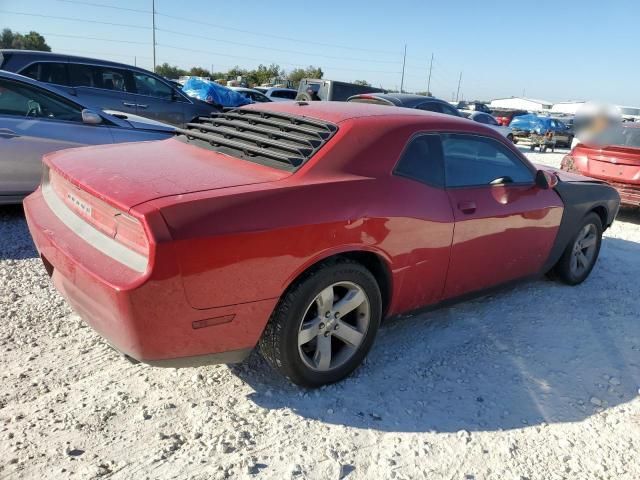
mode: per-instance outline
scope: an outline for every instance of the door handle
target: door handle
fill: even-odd
[[[148,108],[148,105],[146,104],[137,104],[137,107],[144,109]]]
[[[470,214],[475,212],[476,210],[476,206],[475,202],[468,201],[458,202],[458,209],[464,213],[466,214]]]
[[[129,107],[136,107],[136,104],[134,103],[127,102],[123,102],[123,105]]]
[[[20,137],[20,135],[9,129],[4,128],[0,128],[0,137],[7,138],[11,138]]]

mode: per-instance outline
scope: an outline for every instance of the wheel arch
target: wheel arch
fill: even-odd
[[[608,212],[607,208],[603,205],[597,205],[588,212],[589,213],[593,212],[597,214],[600,218],[602,223],[603,230],[606,230],[608,227]]]
[[[376,250],[357,248],[345,248],[339,250],[326,252],[308,261],[298,269],[288,278],[282,294],[281,298],[304,276],[325,264],[342,259],[347,259],[360,264],[370,271],[376,280],[380,289],[382,300],[382,316],[384,318],[389,309],[392,299],[392,275],[390,266],[391,262],[387,255],[381,252]]]

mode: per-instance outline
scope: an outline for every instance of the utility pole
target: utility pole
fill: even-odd
[[[402,74],[400,90],[400,93],[403,93],[404,78],[405,74],[406,54],[407,46],[405,43],[404,50],[403,63]]]
[[[430,95],[431,95],[431,91],[430,87],[432,71],[434,56],[434,54],[432,53],[429,70],[428,83],[427,93]]]
[[[155,16],[155,0],[152,0],[152,26],[153,34],[152,32],[153,38],[153,70],[155,73],[156,67],[156,37]]]
[[[134,66],[137,66],[137,56],[134,56]]]
[[[462,71],[461,71],[459,76],[459,80],[458,85],[456,96],[456,101],[460,100],[459,99],[460,86],[461,86]]]

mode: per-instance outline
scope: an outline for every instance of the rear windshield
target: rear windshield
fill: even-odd
[[[601,146],[618,146],[625,147],[640,148],[640,128],[628,127],[613,127],[603,131],[599,134],[595,135],[589,143]]]
[[[334,124],[306,117],[265,111],[236,109],[209,117],[200,117],[200,123],[188,123],[186,129],[176,129],[179,140],[245,160],[288,171],[295,171],[312,157],[334,135],[338,128]]]

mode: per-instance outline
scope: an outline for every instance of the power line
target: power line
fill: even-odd
[[[111,5],[107,5],[99,3],[90,2],[77,0],[58,0],[56,1],[72,4],[84,5],[89,6],[107,8],[117,10],[133,12],[140,13],[151,13],[151,11],[149,10],[136,9]]]
[[[241,56],[208,51],[209,50],[201,50],[162,44],[158,43],[157,45],[167,48],[198,53],[235,58],[241,58],[247,60],[251,60],[259,62],[266,62],[287,65],[297,67],[305,67],[306,65],[298,63],[282,62],[273,61],[252,57]],[[399,74],[401,72],[393,71],[367,70],[359,69],[352,69],[339,67],[323,66],[323,68],[329,69],[349,71],[369,73]]]
[[[398,55],[398,52],[383,51],[375,49],[370,49],[355,47],[351,45],[342,45],[318,42],[307,40],[265,33],[225,26],[199,20],[156,12],[156,15],[187,22],[199,24],[215,28],[258,36],[268,37],[276,39],[321,46],[328,47],[339,48],[357,51],[361,51],[380,54]]]
[[[397,52],[383,51],[375,49],[358,48],[351,45],[343,45],[317,42],[301,39],[247,30],[206,22],[201,20],[173,15],[165,14],[155,11],[156,15],[187,22],[195,23],[221,29],[254,35],[268,37],[283,40],[293,41],[299,43],[303,43],[338,48],[376,53],[382,53],[392,55],[397,55]],[[135,9],[79,0],[57,0],[61,2],[104,8],[141,13],[153,13],[149,10]]]
[[[148,45],[148,42],[143,42],[123,40],[111,39],[94,37],[90,37],[78,35],[61,34],[53,33],[42,33],[43,36],[48,36],[70,38],[75,38],[85,40],[93,40],[106,42],[121,43],[129,44]]]
[[[271,47],[267,47],[260,45],[250,44],[200,35],[181,32],[160,28],[156,28],[156,30],[177,35],[188,37],[197,38],[223,43],[254,48],[259,48],[265,50],[269,50],[287,53],[291,53],[303,55],[310,55],[310,52],[305,52]],[[338,56],[333,56],[313,53],[313,57],[319,57],[331,59],[353,61],[360,61],[385,64],[399,64],[395,61],[375,60]]]
[[[22,12],[17,12],[4,10],[0,10],[0,13],[4,13],[8,14],[35,17],[79,22],[88,23],[107,25],[112,26],[116,26],[149,30],[152,27],[144,26],[127,24],[123,24],[103,21],[82,19],[78,18],[57,16]]]

